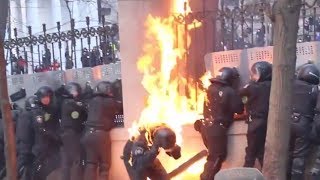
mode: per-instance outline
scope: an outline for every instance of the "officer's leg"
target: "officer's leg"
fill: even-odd
[[[64,153],[67,155],[66,160],[63,164],[64,168],[63,169],[65,172],[65,179],[62,180],[76,179],[80,179],[79,180],[82,178],[82,174],[80,168],[81,167],[80,160],[80,152],[81,148],[80,143],[80,134],[71,129],[70,129],[65,132],[66,136],[63,135],[62,138],[64,142],[64,148],[66,152]]]
[[[48,150],[49,152],[45,155],[46,157],[37,162],[33,168],[33,179],[36,180],[46,180],[47,176],[59,167],[60,163],[61,160],[60,155],[58,150],[54,150],[52,151]]]
[[[62,157],[61,163],[62,161],[61,166],[61,180],[70,180],[71,178],[72,159],[71,158],[68,154],[67,146],[66,148],[65,146],[61,148],[61,159]]]
[[[310,171],[311,176],[311,180],[319,180],[320,178],[320,145],[317,145],[316,151],[317,151],[316,159]]]
[[[245,158],[245,162],[243,166],[246,167],[254,167],[255,161],[257,154],[257,137],[256,133],[251,132],[251,133],[248,132],[247,136],[246,134],[247,140],[247,146],[245,150],[246,152]]]
[[[264,155],[265,146],[266,132],[266,128],[262,128],[260,132],[259,131],[257,139],[258,146],[257,144],[258,148],[257,155],[259,162],[261,166],[262,169],[263,165]]]
[[[82,142],[84,146],[86,154],[86,165],[84,179],[87,180],[97,180],[98,177],[97,174],[99,159],[99,145],[96,144],[100,143],[97,141],[98,138],[96,134],[98,132],[86,132],[85,137],[84,135],[83,140]]]
[[[102,132],[100,132],[99,141],[102,142],[98,144],[100,145],[99,152],[100,156],[99,171],[100,178],[107,180],[109,179],[109,170],[111,166],[111,141],[109,131],[108,133]]]
[[[309,151],[309,142],[308,137],[297,137],[295,141],[295,145],[293,155],[291,173],[291,180],[299,180],[303,179],[304,175],[305,167],[305,161],[307,154]]]
[[[148,179],[166,180],[169,180],[168,174],[167,173],[161,162],[156,158],[153,163],[151,167],[152,168],[148,168],[147,176],[150,178]]]
[[[201,179],[202,180],[213,180],[216,173],[218,173],[220,171],[222,163],[225,159],[227,151],[227,136],[225,135],[221,135],[223,136],[214,136],[208,137],[208,152],[209,154],[207,158],[207,162],[204,167],[204,170],[200,177]]]
[[[32,178],[32,166],[31,165],[27,165],[24,170],[23,173],[19,179],[20,180],[31,180]]]
[[[73,160],[75,168],[74,167],[74,172],[72,174],[73,178],[72,179],[82,180],[83,179],[84,169],[84,163],[83,165],[84,155],[83,148],[80,143],[80,139],[81,135],[79,134],[75,134],[74,147],[72,152],[75,152],[73,156]]]

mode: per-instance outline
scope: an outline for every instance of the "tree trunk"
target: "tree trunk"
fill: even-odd
[[[0,13],[0,96],[1,108],[3,120],[2,125],[3,125],[5,141],[6,164],[7,175],[7,179],[12,180],[17,180],[16,153],[16,145],[13,122],[11,112],[11,107],[10,102],[8,96],[7,82],[6,69],[6,63],[4,53],[4,48],[3,44],[5,37],[7,17],[8,17],[9,4],[9,0],[1,0]]]
[[[6,27],[8,15],[9,10],[8,6],[9,8],[9,0],[1,0],[0,7],[0,41],[4,41],[5,37]]]
[[[267,133],[263,171],[265,177],[269,180],[285,180],[286,178],[288,153],[290,134],[290,124],[292,104],[292,89],[293,85],[296,60],[296,49],[298,26],[301,4],[301,0],[279,0],[274,6],[272,19],[274,20],[274,47],[273,70],[272,76],[274,77],[272,81],[270,101]]]
[[[8,179],[12,180],[16,180],[17,178],[16,154],[16,143],[15,139],[14,128],[11,112],[11,107],[10,102],[8,96],[7,83],[6,68],[6,64],[4,56],[4,51],[3,42],[0,42],[0,96],[1,108],[3,120],[2,124],[3,124],[4,133],[5,141],[6,163],[7,175]]]

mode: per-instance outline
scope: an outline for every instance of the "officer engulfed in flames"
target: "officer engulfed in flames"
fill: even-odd
[[[127,141],[126,145],[125,145],[122,159],[124,160],[124,163],[131,180],[145,180],[148,178],[153,179],[166,180],[170,179],[168,174],[157,157],[159,153],[160,148],[163,148],[167,154],[175,159],[179,159],[181,156],[181,148],[176,143],[176,135],[173,130],[164,124],[154,125],[156,126],[140,128],[139,131],[140,134],[136,137],[132,137],[132,139]]]

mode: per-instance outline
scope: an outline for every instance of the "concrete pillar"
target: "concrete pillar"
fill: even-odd
[[[151,0],[139,0],[141,1],[129,0],[123,1],[119,0],[119,23],[121,50],[120,49],[122,62],[121,68],[122,74],[124,108],[125,128],[121,129],[116,129],[112,131],[112,138],[113,142],[112,147],[112,158],[111,175],[110,179],[119,179],[124,180],[129,179],[122,160],[120,158],[125,142],[129,138],[128,129],[134,120],[138,120],[140,113],[144,106],[143,102],[146,94],[141,84],[142,76],[137,70],[136,65],[137,60],[141,54],[144,34],[144,21],[150,11]]]

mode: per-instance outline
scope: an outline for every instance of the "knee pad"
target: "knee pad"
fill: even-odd
[[[291,174],[302,174],[304,173],[305,163],[305,159],[300,157],[296,157],[298,158],[294,158],[292,162],[292,165]]]

